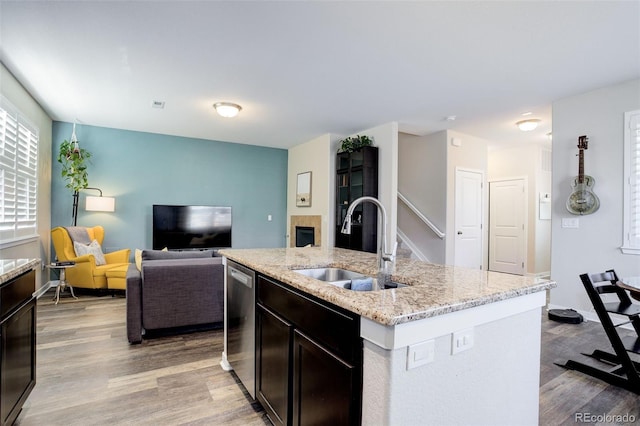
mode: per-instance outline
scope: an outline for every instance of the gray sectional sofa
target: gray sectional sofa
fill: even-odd
[[[154,250],[143,250],[139,271],[136,264],[131,264],[127,272],[127,288],[126,292],[127,304],[127,336],[130,343],[140,343],[145,335],[189,330],[195,327],[223,323],[224,299],[224,270],[221,257],[213,257],[214,251],[199,251],[165,252]]]

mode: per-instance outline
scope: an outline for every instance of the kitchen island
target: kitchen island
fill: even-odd
[[[1,259],[0,264],[0,425],[12,425],[20,412],[22,407],[35,385],[36,381],[36,290],[36,269],[40,263],[40,259]]]
[[[304,295],[308,295],[357,315],[362,346],[362,424],[538,424],[541,308],[546,302],[546,290],[554,286],[553,282],[526,277],[434,264],[408,259],[398,259],[392,279],[408,286],[402,288],[361,292],[344,289],[297,273],[296,269],[323,267],[336,267],[372,276],[378,274],[375,254],[332,248],[288,248],[284,249],[227,249],[219,251],[223,256],[251,268],[259,274],[277,281]]]

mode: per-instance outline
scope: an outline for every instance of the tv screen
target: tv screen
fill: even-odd
[[[165,205],[153,205],[153,249],[162,249],[166,247],[173,250],[182,249],[206,249],[231,247],[231,238],[232,220],[231,207],[211,206],[187,206]]]

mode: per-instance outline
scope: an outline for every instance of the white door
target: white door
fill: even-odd
[[[482,198],[482,191],[483,173],[479,172],[457,169],[455,185],[455,224],[454,257],[454,265],[478,269],[482,269]]]
[[[490,206],[489,221],[489,270],[521,275],[525,275],[525,263],[524,258],[526,251],[525,216],[526,208],[525,179],[515,179],[494,182],[490,182],[489,189]]]

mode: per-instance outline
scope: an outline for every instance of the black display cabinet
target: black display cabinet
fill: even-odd
[[[369,202],[359,204],[352,215],[352,227],[350,235],[342,234],[341,229],[349,205],[356,199],[362,196],[378,197],[378,147],[366,146],[356,151],[338,153],[336,163],[336,225],[335,246],[338,247],[375,253],[377,249],[377,207]]]

